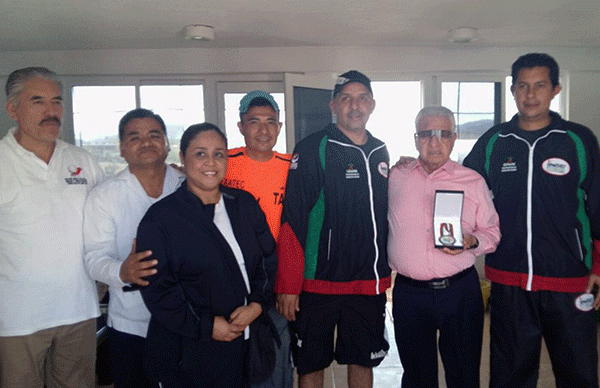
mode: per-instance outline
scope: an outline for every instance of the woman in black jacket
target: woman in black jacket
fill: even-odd
[[[243,387],[247,385],[244,375],[244,358],[250,323],[268,308],[272,295],[272,282],[276,268],[275,243],[271,235],[263,213],[252,196],[244,191],[227,188],[220,185],[225,173],[227,162],[227,145],[225,135],[215,125],[205,123],[190,126],[181,137],[180,155],[187,179],[177,191],[150,207],[139,226],[137,236],[137,251],[151,250],[153,259],[158,260],[157,273],[147,278],[151,284],[140,291],[151,314],[151,319],[146,340],[145,361],[149,378],[165,387]]]

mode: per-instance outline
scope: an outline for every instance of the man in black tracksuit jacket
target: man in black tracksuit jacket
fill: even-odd
[[[486,257],[486,277],[493,282],[490,302],[491,308],[490,387],[535,387],[537,382],[541,340],[543,336],[551,358],[557,387],[598,387],[597,323],[595,319],[594,298],[590,293],[594,284],[600,285],[600,263],[592,263],[593,239],[600,240],[600,156],[597,139],[589,129],[581,125],[563,120],[559,115],[549,110],[550,102],[561,88],[558,82],[558,64],[547,54],[527,54],[514,62],[512,71],[513,81],[512,90],[519,112],[511,121],[493,127],[482,136],[464,161],[464,165],[478,171],[485,179],[492,192],[499,217],[502,237],[496,251]],[[600,300],[596,299],[596,309]]]
[[[357,70],[340,75],[329,106],[337,118],[337,122],[304,139],[296,146],[289,170],[280,231],[277,244],[278,266],[275,288],[278,309],[295,327],[298,348],[296,361],[300,387],[323,387],[324,370],[334,359],[341,364],[348,364],[349,387],[373,387],[372,367],[379,365],[390,347],[384,335],[385,315],[385,290],[390,284],[390,271],[387,261],[387,183],[389,158],[385,144],[372,136],[366,129],[366,123],[375,106],[369,79]],[[337,330],[334,350],[334,331],[337,326]]]

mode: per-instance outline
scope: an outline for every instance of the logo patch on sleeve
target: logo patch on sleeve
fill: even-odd
[[[292,157],[289,169],[291,170],[295,170],[298,168],[299,154],[295,153]]]
[[[378,165],[378,171],[383,177],[388,178],[388,170],[389,170],[388,166],[386,162],[380,162]]]
[[[562,176],[567,175],[570,171],[570,166],[568,162],[560,158],[550,158],[545,160],[542,164],[542,168],[546,173],[557,176]]]

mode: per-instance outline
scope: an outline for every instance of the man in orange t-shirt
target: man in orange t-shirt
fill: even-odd
[[[229,155],[227,169],[223,184],[229,187],[240,189],[247,191],[255,197],[266,216],[267,221],[273,237],[277,240],[280,224],[285,188],[291,155],[287,154],[281,154],[273,150],[277,140],[282,124],[279,120],[279,109],[278,105],[269,93],[262,91],[252,91],[242,98],[240,102],[240,120],[238,126],[245,140],[246,146],[228,150]],[[287,326],[287,320],[272,307],[268,312],[278,329],[282,344],[277,351],[275,369],[272,376],[264,382],[252,388],[291,388],[293,384],[293,378],[290,354],[290,338]]]

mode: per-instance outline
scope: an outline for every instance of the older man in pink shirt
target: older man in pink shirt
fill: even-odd
[[[396,340],[403,369],[402,388],[423,387],[430,388],[438,386],[438,345],[445,371],[447,387],[479,387],[479,380],[484,310],[478,275],[474,265],[477,256],[494,251],[500,239],[499,220],[484,179],[476,172],[449,159],[456,138],[454,114],[445,107],[425,107],[416,116],[415,143],[420,155],[417,159],[391,171],[389,179],[389,265],[398,273],[393,292],[393,314]],[[462,249],[436,248],[434,242],[434,199],[436,190],[447,191],[460,191],[464,192],[461,222],[463,236]]]

